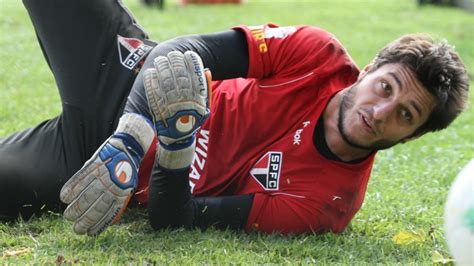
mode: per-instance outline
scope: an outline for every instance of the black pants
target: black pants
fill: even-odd
[[[150,47],[155,46],[154,42],[149,41],[145,32],[137,25],[127,9],[117,0],[24,0],[24,4],[28,11],[45,57],[54,75],[59,91],[62,103],[62,113],[57,117],[43,122],[35,127],[0,139],[0,220],[12,220],[20,215],[24,218],[28,218],[35,213],[46,210],[58,210],[62,208],[59,198],[59,192],[62,186],[83,164],[94,152],[105,139],[111,135],[116,126],[138,71],[134,65],[134,61],[138,56],[127,58],[141,42],[129,39],[129,43],[122,44],[118,43],[118,35],[141,40]],[[141,51],[141,57],[147,52]]]

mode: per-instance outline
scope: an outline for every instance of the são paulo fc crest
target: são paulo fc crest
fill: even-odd
[[[280,169],[281,171],[282,157],[283,157],[281,152],[270,151],[265,154],[254,166],[251,170],[250,173],[261,186],[266,190],[279,190]]]
[[[151,46],[147,45],[140,40],[135,38],[128,38],[117,35],[117,40],[119,56],[121,64],[127,68],[131,70],[145,57],[152,48]]]

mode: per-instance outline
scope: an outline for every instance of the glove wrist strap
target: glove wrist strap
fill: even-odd
[[[144,116],[132,113],[129,113],[122,115],[114,135],[120,138],[121,133],[125,133],[131,136],[139,145],[143,152],[143,154],[147,152],[155,136],[152,123],[146,118]]]
[[[163,170],[172,172],[176,171],[180,171],[184,170],[189,167],[193,160],[195,148],[195,141],[193,137],[192,142],[186,144],[187,146],[182,147],[179,149],[175,149],[174,145],[166,145],[158,144],[156,158],[156,162]]]

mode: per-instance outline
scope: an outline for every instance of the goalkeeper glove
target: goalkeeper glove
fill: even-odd
[[[158,164],[162,169],[170,171],[177,171],[185,169],[191,164],[194,153],[196,131],[208,117],[210,112],[209,105],[210,79],[210,72],[204,69],[201,59],[197,53],[190,51],[184,53],[173,51],[167,55],[155,58],[154,68],[147,69],[144,75],[144,84],[149,107],[153,117],[159,141],[156,159]]]
[[[102,145],[84,165],[62,188],[60,194],[60,200],[69,205],[63,213],[66,219],[74,222],[73,229],[77,234],[97,235],[109,225],[118,221],[132,196],[138,182],[137,172],[144,155],[149,148],[155,135],[154,131],[149,121],[137,114],[126,114],[121,117],[116,132],[108,139]]]

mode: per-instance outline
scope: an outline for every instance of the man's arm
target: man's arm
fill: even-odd
[[[323,213],[317,200],[303,197],[295,197],[291,195],[254,194],[230,196],[208,197],[195,197],[191,195],[188,176],[188,171],[174,172],[164,172],[155,166],[149,185],[148,207],[148,215],[151,226],[156,230],[168,228],[198,228],[204,230],[208,228],[256,231],[267,233],[297,234],[308,233],[319,233],[332,230],[328,225],[326,214]]]
[[[194,197],[191,195],[187,170],[176,172],[169,172],[163,171],[155,165],[151,179],[149,188],[148,209],[149,220],[152,227],[156,230],[166,228],[176,228],[180,227],[205,229],[210,227],[214,227],[220,229],[245,229],[246,224],[253,200],[253,195],[228,196],[218,197]]]
[[[242,77],[247,77],[249,64],[248,45],[244,33],[239,30],[229,30],[221,32],[209,34],[182,36],[159,44],[150,55],[153,58],[159,55],[165,55],[171,51],[179,51],[183,53],[186,51],[195,51],[201,58],[205,67],[211,70],[214,80],[221,80]]]

